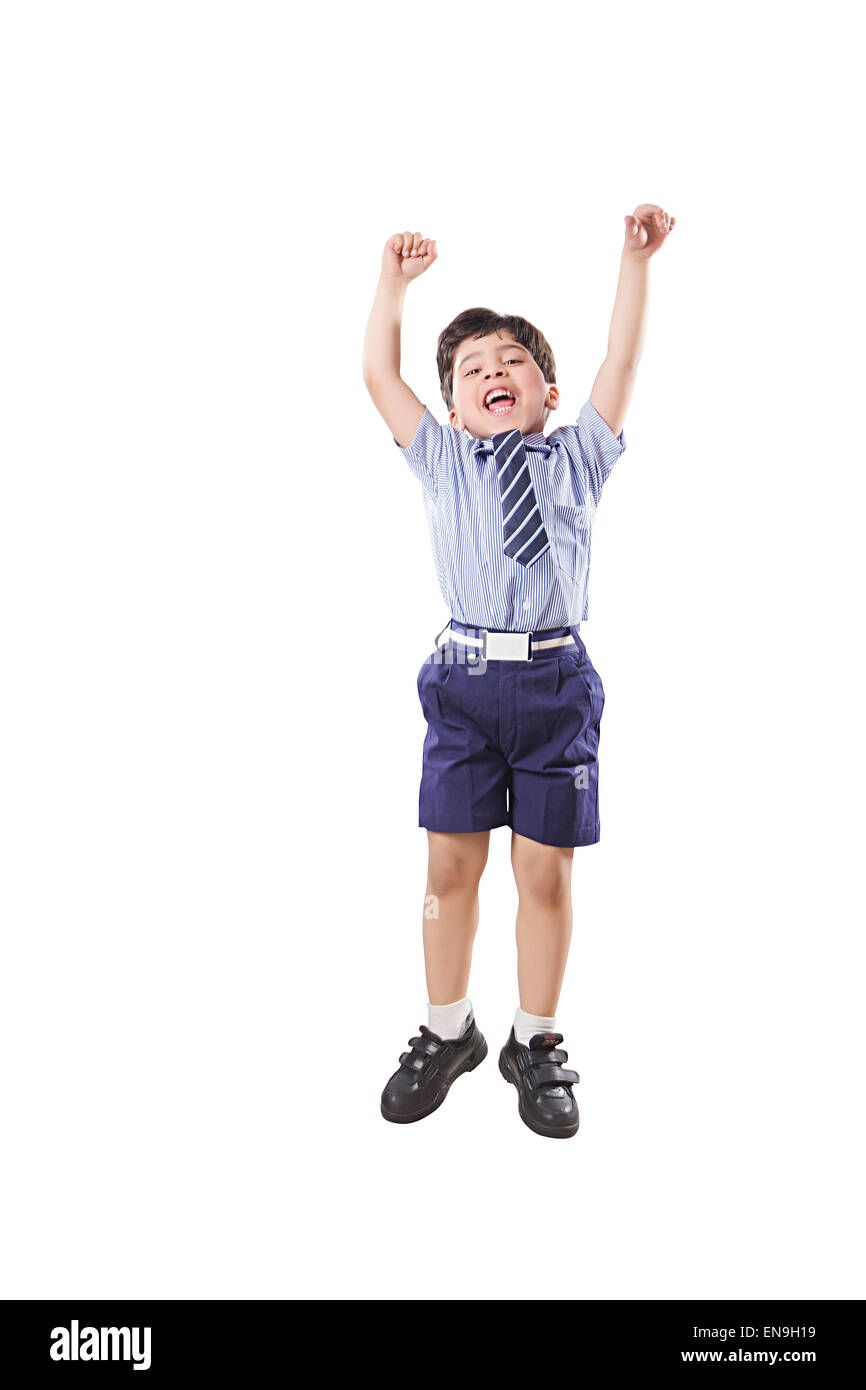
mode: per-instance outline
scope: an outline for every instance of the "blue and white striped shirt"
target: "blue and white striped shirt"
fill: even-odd
[[[589,616],[587,599],[592,520],[605,482],[626,445],[623,431],[618,438],[588,400],[580,411],[576,424],[559,427],[548,436],[538,431],[523,436],[532,485],[551,546],[529,569],[504,553],[502,504],[491,442],[449,425],[441,426],[426,406],[412,443],[405,447],[394,440],[422,487],[439,586],[450,615],[458,621],[499,631],[535,631],[578,624]]]

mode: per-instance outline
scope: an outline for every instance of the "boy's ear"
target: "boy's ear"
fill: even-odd
[[[465,427],[459,419],[455,411],[451,410],[449,413],[449,420],[452,426],[456,429],[461,430],[465,429]]]
[[[550,410],[555,410],[559,404],[559,393],[556,385],[551,385],[548,389],[547,400],[546,404]]]

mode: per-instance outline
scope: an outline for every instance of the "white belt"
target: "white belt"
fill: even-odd
[[[478,629],[482,634],[480,639],[452,630],[449,623],[435,639],[437,648],[446,643],[440,643],[439,638],[445,634],[447,639],[481,650],[477,654],[488,660],[531,660],[533,651],[575,644],[572,635],[551,639],[535,640],[532,633],[516,632],[489,632],[484,629]]]

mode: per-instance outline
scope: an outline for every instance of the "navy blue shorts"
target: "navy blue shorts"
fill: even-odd
[[[604,690],[576,628],[562,627],[533,634],[536,640],[571,635],[576,643],[534,652],[531,661],[495,660],[479,663],[466,658],[474,649],[449,638],[448,643],[426,658],[417,679],[418,694],[427,723],[419,799],[419,826],[438,832],[477,832],[507,825],[520,834],[541,843],[561,847],[583,846],[599,841],[598,752]],[[452,629],[480,638],[479,628],[452,621]]]

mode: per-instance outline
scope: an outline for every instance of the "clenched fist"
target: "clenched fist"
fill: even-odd
[[[405,232],[392,235],[385,244],[382,260],[382,274],[398,279],[407,280],[416,278],[429,268],[437,257],[436,241],[422,238],[420,233]]]
[[[663,244],[677,220],[657,205],[645,204],[635,208],[634,215],[625,215],[625,249],[638,257],[647,259],[657,252]]]

